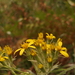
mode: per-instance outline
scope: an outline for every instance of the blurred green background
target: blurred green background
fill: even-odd
[[[66,62],[64,58],[63,62],[62,60],[63,64],[70,63],[75,63],[75,0],[0,0],[0,46],[3,46],[8,44],[9,45],[13,47],[13,49],[15,49],[20,46],[18,45],[26,39],[29,38],[36,38],[39,32],[43,32],[44,34],[47,33],[53,33],[57,38],[61,37],[63,41],[65,47],[66,46],[68,48],[68,52],[70,55],[70,57]],[[71,71],[70,73],[66,74],[67,75],[75,75],[75,71]],[[25,64],[24,66],[26,66]]]

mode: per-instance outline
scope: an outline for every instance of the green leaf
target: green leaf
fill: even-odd
[[[50,72],[57,68],[58,68],[59,65],[55,64],[51,69]]]
[[[58,74],[56,75],[62,75],[67,74],[65,73],[75,68],[75,65],[72,65],[72,66],[66,69]]]

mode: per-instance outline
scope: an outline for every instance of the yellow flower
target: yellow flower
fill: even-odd
[[[58,51],[63,50],[67,51],[66,47],[62,47],[62,43],[63,44],[60,38],[57,40],[57,42],[55,48],[55,50],[60,50]]]
[[[32,46],[33,42],[29,42],[31,43],[24,43],[20,46],[22,47],[18,49],[14,52],[14,54],[19,51],[21,52],[18,54],[22,55],[26,49],[31,48],[37,48],[34,46]]]
[[[46,50],[46,42],[43,42],[41,46],[42,50]]]
[[[38,35],[38,39],[43,39],[43,33],[39,33]]]
[[[57,38],[52,34],[49,35],[47,32],[46,34],[47,34],[46,38],[48,39],[52,39]]]
[[[2,51],[2,48],[0,46],[0,51]]]
[[[40,68],[43,68],[43,66],[44,65],[40,64],[39,63],[38,68],[42,69]]]
[[[46,44],[46,46],[47,54],[51,53],[51,49],[50,44]]]
[[[62,47],[62,42],[60,38],[57,40],[57,43],[55,49],[56,50],[58,50],[63,56],[68,57],[69,57],[68,53],[67,52],[67,48],[66,47]]]
[[[36,51],[35,50],[31,50],[31,55],[34,56],[36,55]]]
[[[32,46],[34,42],[29,42],[31,43],[24,43],[20,46],[24,49],[26,49],[30,47],[31,48],[37,48],[34,46]]]
[[[52,58],[50,57],[48,57],[47,60],[48,62],[52,62]]]
[[[5,60],[9,58],[5,56],[1,57],[3,56],[0,56],[0,61],[5,61]]]
[[[42,45],[44,41],[43,39],[37,39],[35,43],[36,46],[42,46]]]
[[[28,44],[29,43],[25,43],[21,44],[21,47],[25,49],[27,49],[29,47]]]
[[[35,42],[35,45],[38,46],[42,46],[43,42],[44,42],[43,33],[39,33],[38,36],[38,37]]]
[[[66,51],[62,51],[62,49],[60,52],[63,56],[68,57],[69,57],[69,55]]]
[[[12,47],[11,49],[8,45],[4,47],[4,52],[8,54],[9,56],[12,52]]]
[[[36,40],[34,39],[28,39],[27,38],[26,43],[28,43],[32,42],[34,44]]]
[[[3,51],[1,47],[0,48],[0,54],[4,52]]]
[[[54,44],[46,44],[46,46],[47,54],[51,53],[51,50],[55,49],[55,48]]]

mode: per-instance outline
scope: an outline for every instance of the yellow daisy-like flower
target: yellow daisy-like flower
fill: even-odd
[[[5,46],[3,50],[5,50],[3,51],[9,55],[12,53],[12,47],[11,49],[8,45],[6,46]]]
[[[50,44],[46,44],[46,46],[47,54],[51,53],[51,49]]]
[[[34,46],[32,46],[33,42],[29,42],[31,43],[24,43],[20,46],[22,47],[18,49],[14,52],[14,54],[19,51],[21,52],[18,54],[22,55],[26,49],[31,48],[37,48]]]
[[[21,44],[21,47],[25,49],[27,49],[30,45],[27,44],[29,43],[25,43]]]
[[[39,63],[38,68],[42,69],[40,68],[43,68],[43,66],[44,65],[40,64]]]
[[[44,41],[43,39],[37,39],[35,43],[36,46],[42,46],[42,45]]]
[[[35,45],[38,46],[42,46],[43,42],[44,42],[43,33],[39,33],[38,36],[38,37],[35,42]]]
[[[63,50],[67,51],[66,47],[62,47],[62,43],[63,44],[60,38],[57,40],[57,42],[55,48],[55,50],[60,50],[58,51]]]
[[[9,58],[5,56],[0,56],[0,61],[4,61]]]
[[[47,60],[48,62],[52,62],[52,58],[50,57],[48,57]]]
[[[43,39],[43,33],[39,33],[38,35],[38,39]]]
[[[49,35],[47,32],[46,35],[47,33],[46,38],[52,40],[50,39],[55,39],[56,37],[52,34]]]
[[[48,54],[52,51],[50,50],[53,50],[55,49],[55,45],[53,44],[46,44],[47,55]]]
[[[68,57],[69,57],[68,53],[67,52],[67,48],[66,47],[62,47],[62,42],[60,38],[57,40],[57,43],[55,47],[55,50],[59,51],[63,56]]]
[[[43,42],[41,46],[42,50],[46,50],[46,42]]]
[[[36,51],[35,50],[31,50],[31,52],[30,52],[32,56],[35,56],[36,55]]]

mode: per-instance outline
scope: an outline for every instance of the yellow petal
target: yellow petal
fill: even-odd
[[[37,47],[33,46],[29,46],[30,48],[34,48],[35,49]]]
[[[4,60],[9,58],[5,56],[4,57],[0,56],[0,61],[6,61]]]
[[[61,54],[66,57],[69,57],[68,53],[64,51],[60,51]]]
[[[62,47],[60,46],[62,46],[62,42],[60,40],[58,43],[58,46]]]
[[[46,32],[47,36],[49,36],[48,32],[47,34]]]
[[[20,48],[18,49],[14,52],[14,54],[22,49],[23,48]]]
[[[62,47],[61,50],[67,51],[67,48],[66,47]]]
[[[35,39],[29,39],[27,40],[25,41],[27,42],[35,42]]]
[[[33,42],[31,42],[27,45],[29,46],[35,43]]]
[[[22,55],[25,49],[21,49],[20,51],[20,55]]]
[[[9,58],[5,56],[3,58],[7,59]]]

